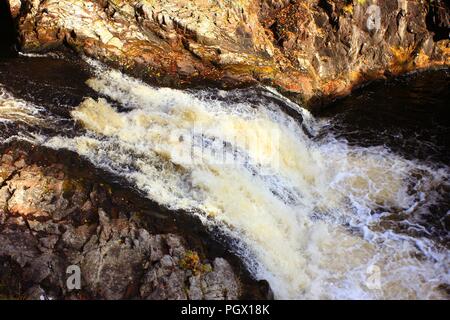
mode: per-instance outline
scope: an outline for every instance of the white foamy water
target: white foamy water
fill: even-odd
[[[45,109],[43,108],[15,97],[4,88],[0,84],[0,122],[6,123],[7,122],[21,122],[29,124],[36,124],[40,123],[43,119],[43,114],[45,113]]]
[[[239,239],[235,249],[243,258],[256,278],[268,280],[277,299],[360,298],[405,298],[442,299],[447,297],[439,286],[450,283],[449,251],[424,238],[416,238],[380,227],[381,217],[398,212],[409,214],[421,206],[434,200],[428,196],[441,185],[448,184],[449,172],[447,168],[434,168],[428,165],[406,160],[381,147],[375,148],[352,147],[331,137],[320,142],[309,139],[297,121],[282,112],[274,102],[264,100],[260,103],[241,100],[238,92],[218,92],[219,100],[206,91],[189,92],[164,88],[156,88],[93,63],[98,75],[87,82],[93,89],[124,107],[121,111],[103,99],[87,98],[71,115],[88,130],[85,134],[72,138],[62,136],[50,138],[40,137],[40,141],[53,148],[68,148],[85,156],[96,165],[126,178],[154,200],[172,209],[182,209],[199,216],[206,225],[217,226],[233,239]],[[320,129],[320,125],[307,112],[296,106],[306,120],[304,124],[311,133]]]
[[[38,128],[36,129],[48,128],[54,125],[53,121],[53,117],[46,112],[45,108],[23,100],[16,97],[9,92],[0,84],[0,142],[6,142],[14,140],[23,140],[34,141],[34,135],[30,132],[29,128]]]
[[[30,53],[18,52],[19,56],[31,58],[45,58],[49,57],[54,59],[58,59],[62,58],[58,53],[50,52],[44,54],[34,53]]]

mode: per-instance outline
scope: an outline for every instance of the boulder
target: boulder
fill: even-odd
[[[114,187],[92,174],[94,170],[85,163],[66,155],[60,156],[61,161],[51,156],[52,152],[39,147],[5,147],[0,158],[0,263],[0,297],[10,299],[235,299],[242,297],[263,298],[270,293],[256,281],[240,272],[236,260],[211,254],[207,245],[208,241],[198,234],[194,235],[183,232],[184,225],[169,216],[170,213],[148,214],[149,206],[143,199]],[[73,265],[80,270],[80,288],[72,288],[67,284]]]

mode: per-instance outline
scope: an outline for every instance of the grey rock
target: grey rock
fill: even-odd
[[[192,270],[181,262],[191,253],[189,246],[182,234],[150,232],[146,227],[145,216],[128,215],[129,208],[114,204],[113,196],[104,190],[109,187],[90,181],[75,183],[64,170],[64,166],[53,164],[44,165],[28,164],[27,153],[14,150],[15,157],[3,153],[0,169],[10,170],[8,162],[20,163],[17,173],[7,179],[0,191],[0,261],[9,261],[4,272],[17,275],[17,285],[10,289],[15,295],[29,299],[193,299],[237,299],[242,294],[244,287],[227,261],[221,258],[216,258],[211,268],[204,267],[208,257],[198,257],[198,266]],[[68,290],[66,283],[67,278],[66,269],[72,265],[80,266],[81,273],[81,290]]]

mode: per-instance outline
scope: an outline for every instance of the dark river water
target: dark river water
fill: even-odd
[[[417,73],[392,80],[375,82],[357,91],[350,96],[336,103],[320,116],[330,117],[334,119],[329,128],[340,137],[347,139],[350,144],[356,144],[365,146],[384,145],[408,158],[440,162],[444,164],[450,165],[450,70],[437,70]]]
[[[406,298],[447,299],[450,281],[450,170],[450,115],[449,70],[436,70],[411,74],[395,79],[374,82],[357,90],[350,96],[336,102],[322,113],[313,115],[268,88],[252,88],[227,91],[212,89],[179,90],[153,87],[88,59],[57,54],[53,56],[0,58],[0,143],[20,140],[54,149],[66,149],[76,152],[96,166],[126,180],[145,196],[172,210],[182,209],[198,217],[213,230],[221,230],[230,240],[230,249],[240,256],[255,277],[269,282],[277,298],[297,299],[338,298]],[[377,278],[375,284],[367,280],[373,269]]]

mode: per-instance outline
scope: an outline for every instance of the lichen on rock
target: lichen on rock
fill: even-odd
[[[92,171],[76,159],[37,149],[31,146],[14,145],[2,148],[0,159],[0,271],[0,298],[11,299],[237,299],[243,297],[263,298],[265,293],[256,281],[249,279],[247,283],[227,258],[211,255],[199,235],[193,236],[183,232],[174,220],[163,213],[156,215],[148,213],[151,209],[149,205],[138,206],[132,195],[111,186],[92,175]],[[72,291],[67,285],[67,268],[74,265],[81,268],[81,289]],[[183,266],[183,259],[195,255],[194,271]]]
[[[17,16],[21,47],[25,51],[45,51],[66,45],[78,51],[164,85],[180,85],[197,81],[215,81],[226,87],[237,86],[259,82],[271,85],[309,106],[316,106],[335,98],[349,93],[353,87],[369,80],[431,66],[449,65],[449,25],[448,21],[449,9],[445,1],[382,0],[378,1],[323,0],[291,1],[276,0],[202,1],[185,0],[176,2],[167,0],[150,1],[138,0],[129,1],[25,0],[21,3],[22,10],[17,11],[18,1],[9,1],[13,16]],[[398,61],[396,54],[400,50],[409,51],[405,61]]]

